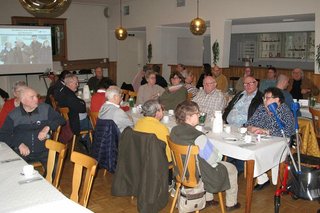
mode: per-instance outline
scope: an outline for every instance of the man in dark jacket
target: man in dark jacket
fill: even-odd
[[[26,87],[20,91],[21,101],[21,105],[9,113],[0,131],[0,141],[4,141],[28,162],[40,161],[45,169],[48,156],[48,151],[45,146],[45,141],[50,130],[55,130],[59,125],[63,125],[65,122],[58,112],[54,111],[48,104],[38,104],[37,94],[32,88]]]
[[[243,126],[247,121],[252,116],[259,105],[263,103],[263,99],[262,98],[263,94],[257,89],[258,84],[257,80],[253,77],[252,76],[248,76],[244,78],[244,86],[245,90],[235,95],[235,96],[230,102],[226,108],[223,115],[223,120],[227,123],[237,126]]]

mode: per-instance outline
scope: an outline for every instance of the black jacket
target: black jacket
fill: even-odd
[[[167,205],[168,199],[168,163],[165,150],[166,144],[161,141],[153,134],[143,133],[134,131],[128,126],[122,133],[120,138],[117,168],[112,183],[112,195],[117,196],[137,196],[137,207],[139,212],[148,213],[158,212]]]
[[[75,93],[66,86],[64,86],[61,90],[59,96],[58,94],[55,98],[59,105],[59,107],[68,107],[69,109],[69,115],[68,113],[70,125],[73,134],[78,135],[80,132],[80,126],[79,113],[85,113],[86,111],[86,105],[85,101],[77,97]]]
[[[249,106],[248,113],[248,114],[247,120],[251,119],[250,118],[254,113],[258,107],[259,105],[263,103],[263,95],[258,89],[257,92],[255,96],[252,100]],[[226,108],[223,114],[223,119],[227,124],[227,117],[230,112],[233,108],[234,106],[241,98],[243,96],[242,91],[238,93],[234,96],[234,97],[230,102]]]

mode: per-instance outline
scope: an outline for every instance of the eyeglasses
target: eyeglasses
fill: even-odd
[[[170,78],[172,79],[181,79],[179,77],[175,76],[175,77]]]
[[[256,82],[257,81],[254,81],[246,83],[242,84],[245,86],[251,86],[255,84]]]
[[[272,98],[274,98],[274,96],[269,96],[271,97],[264,97],[263,100],[266,101]]]

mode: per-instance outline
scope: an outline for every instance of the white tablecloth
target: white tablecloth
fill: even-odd
[[[70,200],[44,179],[24,184],[17,183],[27,179],[21,174],[23,166],[27,164],[23,159],[9,162],[3,162],[4,160],[20,158],[15,152],[4,143],[0,142],[0,196],[1,194],[0,203],[0,212],[33,212],[31,213],[40,212],[91,212],[90,210],[85,208]],[[38,172],[34,177],[42,177]]]

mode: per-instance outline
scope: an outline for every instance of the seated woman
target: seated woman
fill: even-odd
[[[137,98],[137,104],[143,104],[147,101],[152,99],[156,99],[164,92],[164,88],[156,84],[156,74],[154,71],[150,70],[148,70],[145,75],[145,76],[147,83],[139,87]]]
[[[181,73],[177,71],[173,71],[170,76],[170,78],[171,86],[167,88],[164,92],[159,98],[160,103],[164,106],[166,110],[175,109],[177,105],[185,100],[187,100],[187,96],[188,94],[187,90],[184,86],[184,78]]]
[[[2,109],[0,113],[0,128],[1,128],[7,116],[12,110],[20,105],[20,98],[19,94],[21,89],[22,88],[26,86],[26,83],[23,81],[16,81],[12,89],[14,98],[7,100],[4,104]]]
[[[253,115],[246,124],[249,132],[257,134],[265,134],[275,136],[282,137],[281,131],[274,115],[269,111],[268,106],[273,103],[277,103],[278,106],[276,111],[280,121],[283,123],[285,136],[288,138],[295,134],[294,123],[294,118],[292,113],[289,108],[285,103],[283,94],[279,88],[273,87],[265,89],[263,101],[264,99],[264,103],[259,106]],[[257,177],[257,185],[255,186],[255,190],[261,190],[266,186],[270,184],[270,182],[267,175],[265,173]]]
[[[228,211],[240,208],[240,203],[237,202],[238,185],[237,182],[237,170],[233,165],[227,162],[221,161],[222,156],[215,147],[213,142],[207,138],[208,137],[194,127],[199,124],[199,107],[196,102],[189,101],[185,101],[177,105],[175,112],[175,116],[177,124],[171,131],[170,136],[174,143],[181,145],[198,145],[200,150],[199,155],[199,164],[202,177],[206,191],[210,193],[215,193],[226,190],[226,205]]]

